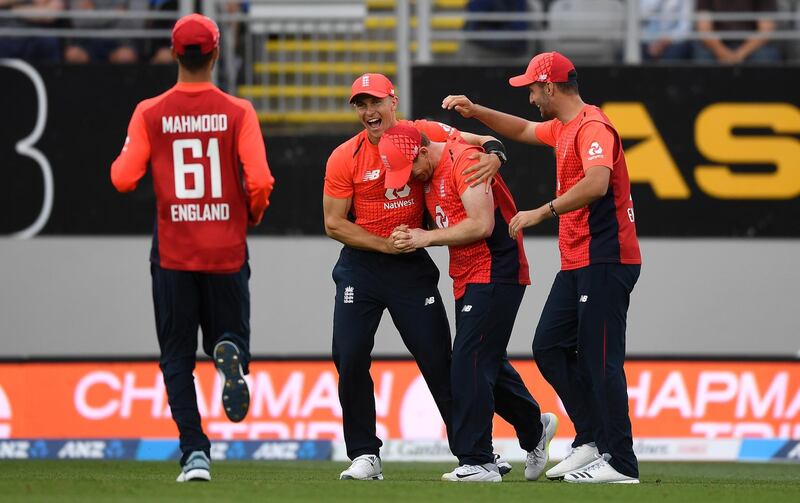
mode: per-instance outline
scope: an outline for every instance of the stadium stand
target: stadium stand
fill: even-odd
[[[621,40],[606,38],[623,33],[625,9],[619,0],[557,0],[550,5],[548,13],[548,31],[554,36],[545,42],[545,50],[558,50],[577,63],[585,62],[596,63],[609,63],[619,60],[622,47]]]

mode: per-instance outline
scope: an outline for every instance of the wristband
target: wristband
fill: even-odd
[[[504,145],[498,140],[490,140],[481,145],[485,152],[489,154],[495,154],[501,162],[501,168],[507,160],[507,157]]]
[[[555,209],[553,204],[553,200],[551,200],[548,204],[548,206],[552,214],[556,219],[557,217],[558,219],[559,215]]]

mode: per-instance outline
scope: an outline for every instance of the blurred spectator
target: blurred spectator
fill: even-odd
[[[758,17],[757,13],[773,13],[777,11],[776,0],[697,0],[698,23],[697,21],[697,32],[728,31],[748,31],[759,32],[758,36],[754,35],[745,39],[723,39],[710,35],[694,44],[694,60],[699,61],[715,61],[726,64],[736,64],[745,62],[766,63],[780,62],[781,58],[780,53],[776,46],[770,42],[768,34],[774,31],[776,23],[773,19]],[[753,13],[754,20],[714,21],[708,14],[742,12]]]
[[[37,17],[13,18],[0,18],[0,28],[33,28],[54,27],[59,20],[48,16],[64,10],[63,0],[0,0],[0,10],[9,11],[16,14],[35,13]],[[60,43],[56,37],[40,36],[32,36],[30,37],[0,37],[0,58],[18,58],[33,62],[58,63],[61,59]]]
[[[686,60],[691,59],[692,51],[692,44],[686,37],[691,30],[692,24],[691,18],[694,6],[694,0],[641,0],[641,13],[645,21],[642,30],[643,35],[652,37],[643,43],[643,60],[651,61]]]
[[[475,55],[475,49],[485,49],[489,56],[507,56],[511,57],[528,53],[528,41],[524,39],[515,39],[511,40],[469,40],[468,49]],[[467,12],[476,14],[491,13],[526,13],[528,9],[527,0],[470,0],[467,7]],[[482,21],[469,20],[464,27],[464,31],[525,31],[528,27],[528,22],[524,20]]]
[[[138,59],[138,52],[133,42],[116,38],[78,38],[70,41],[65,49],[64,58],[67,63],[107,62],[116,63],[135,63]],[[126,11],[129,7],[129,0],[69,0],[70,10],[88,10],[107,11],[111,10]],[[71,20],[74,28],[81,29],[108,29],[110,34],[115,29],[130,28],[131,20],[110,18],[98,19],[76,18]]]
[[[152,63],[161,64],[168,64],[175,63],[171,53],[171,41],[168,37],[164,39],[155,39],[150,41],[150,49],[146,52]],[[161,12],[177,12],[178,8],[178,0],[150,0],[150,10]],[[156,19],[158,20],[152,20],[149,26],[153,29],[171,30],[176,21],[170,20]]]

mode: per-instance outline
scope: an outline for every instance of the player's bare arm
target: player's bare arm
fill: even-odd
[[[470,155],[468,159],[477,161],[461,173],[464,174],[472,174],[467,180],[473,188],[485,183],[485,190],[488,194],[491,182],[505,161],[505,152],[501,144],[495,137],[488,135],[479,135],[467,132],[460,132],[464,141],[472,145],[485,147],[486,153],[475,153]],[[499,144],[499,151],[489,151],[490,146]]]
[[[542,145],[535,133],[536,127],[539,123],[508,114],[474,103],[464,95],[449,95],[442,101],[442,108],[449,110],[454,110],[466,118],[476,118],[502,136],[522,143]]]
[[[350,221],[347,217],[352,204],[352,198],[336,198],[323,194],[324,227],[328,236],[350,247],[390,254],[396,254],[409,252],[414,250],[399,250],[393,246],[392,237],[384,238],[370,233],[360,226]]]
[[[410,229],[405,237],[401,237],[397,246],[402,247],[423,248],[429,246],[458,246],[472,243],[490,236],[494,229],[494,201],[492,192],[486,193],[481,187],[470,187],[462,194],[461,199],[467,213],[467,217],[455,226],[430,230],[416,229]]]
[[[609,167],[599,165],[590,167],[585,173],[585,177],[559,197],[536,209],[518,212],[509,223],[509,236],[514,237],[524,228],[533,226],[551,218],[582,208],[605,195],[608,189],[611,172]]]

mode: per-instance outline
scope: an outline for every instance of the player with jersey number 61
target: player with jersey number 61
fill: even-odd
[[[212,19],[193,13],[178,20],[172,32],[172,52],[178,63],[178,83],[166,92],[138,104],[131,119],[123,149],[111,168],[111,181],[121,193],[134,190],[150,164],[156,198],[156,222],[151,251],[152,290],[160,355],[160,362],[172,415],[179,431],[182,469],[177,481],[210,480],[210,442],[202,429],[193,380],[197,347],[198,326],[202,327],[204,352],[212,357],[223,380],[222,397],[224,410],[230,421],[243,421],[249,407],[249,391],[243,376],[248,373],[250,329],[249,267],[246,240],[247,226],[259,224],[274,184],[267,162],[263,138],[255,111],[248,101],[227,95],[212,84],[212,69],[219,56],[219,29]]]

